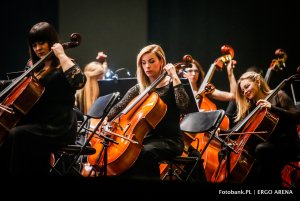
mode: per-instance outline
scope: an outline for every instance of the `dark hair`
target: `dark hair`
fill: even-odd
[[[193,59],[192,64],[193,62],[199,71],[199,76],[197,82],[197,87],[201,87],[200,86],[203,81],[205,76],[205,72],[204,72],[203,68],[199,62]]]
[[[37,42],[47,42],[50,48],[51,47],[52,47],[54,43],[55,43],[59,42],[58,35],[56,31],[52,25],[46,22],[40,22],[36,24],[30,29],[28,36],[29,48],[29,50],[30,56],[33,62],[34,63],[35,63],[40,59],[35,53],[33,50],[33,49],[32,45]],[[53,59],[56,58],[54,55]],[[58,63],[58,61],[54,62],[57,63]]]

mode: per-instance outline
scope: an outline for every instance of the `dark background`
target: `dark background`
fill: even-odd
[[[119,68],[128,68],[135,76],[136,62],[136,56],[141,48],[151,43],[156,43],[162,46],[165,51],[168,62],[175,63],[179,62],[185,54],[189,54],[199,61],[206,72],[214,60],[222,55],[220,49],[224,44],[231,45],[235,52],[234,58],[238,63],[235,71],[236,79],[250,66],[255,65],[262,68],[265,74],[274,56],[275,49],[281,48],[285,50],[288,56],[286,69],[275,74],[269,85],[276,86],[285,78],[295,73],[296,69],[300,64],[299,59],[300,34],[299,27],[299,9],[295,1],[287,0],[280,3],[271,1],[261,1],[255,0],[249,1],[179,0],[168,1],[156,0],[113,0],[109,1],[99,0],[92,1],[66,0],[62,1],[54,0],[43,0],[17,1],[11,0],[1,5],[0,11],[2,47],[1,52],[1,58],[0,79],[7,79],[6,73],[23,70],[28,58],[27,34],[32,25],[41,21],[47,21],[53,24],[57,29],[63,42],[69,40],[69,35],[74,32],[80,33],[82,37],[82,42],[80,46],[67,52],[69,56],[73,57],[82,67],[90,61],[95,59],[98,51],[103,51],[107,53],[109,66],[113,71]],[[214,73],[213,82],[218,89],[229,90],[226,69]],[[223,108],[224,103],[215,102]]]

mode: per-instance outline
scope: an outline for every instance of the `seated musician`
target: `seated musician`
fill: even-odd
[[[255,72],[245,72],[240,78],[237,84],[238,86],[236,99],[238,108],[236,121],[239,121],[246,117],[253,108],[259,105],[261,109],[266,108],[272,113],[278,116],[279,120],[273,132],[266,142],[260,143],[255,147],[255,158],[256,160],[252,169],[251,173],[246,180],[246,182],[253,182],[259,184],[268,184],[279,187],[282,183],[281,178],[281,171],[287,161],[292,160],[300,149],[299,142],[299,138],[296,131],[296,126],[300,121],[300,111],[298,111],[290,97],[281,89],[270,101],[264,99],[272,92],[267,84],[260,74]]]
[[[220,90],[215,88],[211,93],[207,95],[209,98],[221,101],[235,101],[236,85],[236,80],[233,71],[235,67],[236,61],[232,59],[226,66],[227,72],[230,88],[230,92]],[[199,62],[195,60],[193,60],[190,67],[186,68],[182,71],[182,76],[189,79],[192,88],[195,96],[199,93],[198,91],[204,79],[205,74],[203,69]],[[195,180],[202,182],[206,180],[205,174],[203,176],[204,170],[204,166],[200,162],[192,175]],[[197,141],[197,143],[193,143],[189,148],[188,153],[189,156],[193,156],[197,157],[201,154],[197,151],[202,149],[205,143],[200,148]],[[199,105],[199,110],[213,110],[217,109],[213,102],[209,101]],[[229,127],[229,125],[225,125],[227,126],[221,130],[227,130]],[[207,180],[210,181],[209,175],[207,175]],[[192,167],[186,167],[187,170]],[[198,147],[198,150],[195,148]]]
[[[177,74],[173,64],[166,64],[165,54],[162,48],[159,45],[153,44],[142,48],[137,57],[137,76],[138,84],[132,87],[125,95],[120,102],[115,105],[110,111],[108,115],[108,119],[109,121],[121,112],[129,103],[132,100],[144,91],[166,70],[169,76],[164,77],[160,83],[153,89],[167,106],[166,113],[156,127],[152,130],[144,137],[142,150],[134,164],[125,172],[122,175],[137,177],[148,177],[156,179],[160,179],[159,161],[168,159],[182,154],[184,147],[182,135],[179,125],[180,117],[180,110],[184,110],[188,108],[189,98]]]
[[[34,176],[41,175],[49,175],[50,171],[50,153],[62,146],[74,143],[77,131],[77,121],[75,112],[73,110],[75,99],[75,92],[84,86],[86,79],[79,66],[65,54],[63,46],[59,42],[57,33],[53,26],[46,22],[41,22],[34,25],[30,30],[28,34],[30,55],[33,64],[43,60],[43,65],[41,71],[35,72],[36,77],[39,77],[39,83],[44,87],[44,91],[38,101],[34,104],[32,109],[10,130],[5,140],[0,149],[1,167],[1,173],[8,175]],[[43,72],[43,69],[54,69],[43,76],[38,72]],[[54,54],[47,59],[42,60],[51,50]],[[23,100],[27,105],[30,97],[26,96],[27,98]],[[15,107],[15,114],[19,113]]]

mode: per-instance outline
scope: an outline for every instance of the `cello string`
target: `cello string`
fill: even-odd
[[[269,132],[266,131],[259,131],[255,132],[236,132],[230,133],[231,136],[232,135],[236,135],[251,134],[265,134]],[[218,134],[218,136],[225,136],[229,135],[230,134],[229,133],[221,133],[223,134]]]
[[[7,106],[0,104],[0,109],[7,112],[11,114],[15,114],[14,113],[13,109]]]
[[[140,143],[131,139],[118,134],[109,130],[108,126],[104,126],[104,132],[106,132],[113,135],[117,136],[121,138],[129,141],[135,144],[139,144]],[[96,132],[98,134],[101,136],[104,134],[100,134]]]

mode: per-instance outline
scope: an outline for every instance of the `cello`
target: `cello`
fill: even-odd
[[[124,172],[132,166],[136,160],[141,150],[144,136],[150,131],[155,128],[164,116],[167,110],[167,106],[160,98],[157,93],[152,90],[168,75],[166,71],[163,71],[161,75],[145,90],[138,96],[131,101],[124,110],[119,113],[112,121],[108,122],[108,125],[104,127],[103,131],[104,135],[109,137],[116,142],[109,142],[107,149],[107,161],[104,161],[104,157],[101,151],[89,156],[89,163],[94,166],[99,167],[102,163],[107,164],[106,170],[107,176],[118,175]],[[180,68],[185,67],[192,61],[192,57],[189,55],[185,55],[182,62],[175,64],[174,65],[177,71]]]
[[[213,64],[210,66],[209,70],[204,79],[200,87],[196,96],[198,106],[199,106],[200,110],[209,111],[217,109],[216,105],[210,100],[207,97],[208,94],[212,93],[214,86],[210,82],[212,78],[213,74],[215,70],[221,70],[234,56],[234,51],[232,47],[228,45],[223,45],[221,48],[221,52],[223,55],[215,60]],[[204,153],[202,154],[203,158],[203,164],[205,171],[206,176],[208,181],[209,181],[214,171],[218,165],[218,153],[221,147],[220,142],[215,139],[213,139],[208,146]],[[185,141],[189,141],[192,139],[190,145],[196,149],[200,152],[202,151],[208,141],[209,137],[207,134],[199,133],[194,137],[187,133],[185,133],[184,137]],[[227,116],[225,116],[220,126],[221,130],[229,130],[229,120]]]
[[[54,68],[45,68],[39,69],[44,62],[51,56],[53,55],[53,50],[51,50],[41,59],[37,62],[30,68],[17,78],[7,87],[0,93],[0,100],[3,100],[0,105],[0,146],[4,142],[6,137],[8,134],[10,129],[14,127],[21,119],[24,116],[29,112],[42,95],[44,91],[44,87],[39,83],[39,79],[46,75],[49,72],[54,70]],[[63,43],[62,45],[65,49],[77,47],[81,41],[81,36],[77,33],[73,33],[70,37],[71,42]]]
[[[228,45],[222,45],[221,50],[222,56],[216,59],[210,67],[205,77],[198,90],[196,97],[199,108],[205,110],[205,111],[216,110],[217,108],[215,104],[210,100],[207,97],[207,95],[212,93],[215,88],[210,82],[211,82],[212,77],[215,70],[221,70],[227,63],[233,59],[234,55],[234,51],[232,47]],[[229,128],[229,121],[228,117],[225,117],[222,122],[221,125],[221,129],[225,130]]]
[[[266,142],[269,138],[274,130],[278,122],[279,118],[275,115],[270,112],[266,109],[261,109],[259,105],[258,105],[242,120],[232,128],[232,130],[227,136],[225,140],[227,141],[226,147],[230,148],[230,153],[229,151],[225,159],[226,160],[222,160],[218,169],[214,173],[212,178],[214,182],[222,182],[227,179],[233,183],[242,183],[246,178],[252,167],[254,163],[254,154],[255,148],[259,143]],[[270,101],[286,84],[296,79],[300,79],[300,69],[299,67],[296,74],[291,76],[282,81],[271,93],[266,96],[264,100]],[[235,140],[230,139],[230,136],[236,134],[240,134],[238,138]]]

